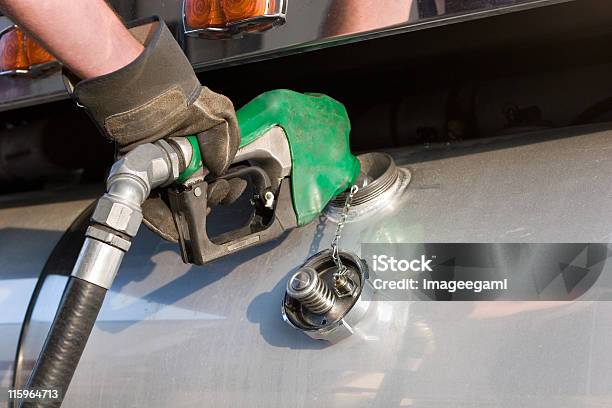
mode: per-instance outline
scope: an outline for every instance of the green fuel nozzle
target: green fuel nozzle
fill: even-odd
[[[341,103],[323,94],[303,94],[287,90],[273,90],[260,95],[236,112],[241,132],[240,151],[245,149],[275,127],[280,127],[285,134],[289,146],[291,158],[291,183],[292,199],[299,226],[309,223],[320,213],[330,200],[348,188],[356,179],[359,174],[359,160],[351,153],[349,144],[350,123],[346,110]],[[193,148],[194,153],[189,164],[179,177],[178,181],[182,183],[191,177],[201,166],[200,150],[195,136],[187,137]],[[239,161],[244,156],[239,153],[236,157]]]
[[[350,123],[344,106],[330,97],[319,94],[302,94],[287,90],[275,90],[260,95],[238,111],[237,116],[242,136],[239,150],[227,174],[222,177],[228,179],[236,177],[242,178],[252,185],[254,193],[251,199],[254,213],[250,224],[219,237],[209,237],[206,228],[208,181],[200,170],[202,164],[198,142],[195,136],[188,137],[192,152],[191,159],[168,194],[178,231],[183,260],[187,263],[201,264],[237,251],[272,240],[288,229],[308,224],[322,211],[329,201],[352,185],[359,173],[360,168],[358,160],[351,154],[349,142]]]

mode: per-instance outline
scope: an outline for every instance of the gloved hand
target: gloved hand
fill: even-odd
[[[240,135],[233,105],[228,98],[201,86],[188,60],[162,20],[158,16],[134,23],[130,29],[131,34],[144,45],[144,51],[137,59],[122,69],[103,76],[79,81],[66,70],[64,77],[67,88],[77,103],[85,108],[104,134],[118,145],[120,155],[141,144],[153,142],[162,138],[197,134],[204,166],[215,176],[223,174],[231,163],[239,147]],[[142,206],[145,225],[166,239],[177,242],[178,234],[169,208],[158,191]],[[209,187],[210,204],[226,203],[235,199],[243,192],[246,183],[242,180],[220,180]]]

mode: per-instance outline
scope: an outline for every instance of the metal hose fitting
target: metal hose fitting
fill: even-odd
[[[288,282],[287,289],[287,294],[301,303],[306,308],[313,313],[318,314],[323,314],[329,311],[333,306],[336,300],[336,296],[323,280],[320,279],[317,272],[313,268],[305,267],[297,271]]]
[[[172,183],[179,175],[181,168],[178,152],[167,142],[161,140],[153,144],[146,144],[138,146],[114,164],[107,181],[107,191],[98,202],[91,219],[91,224],[86,233],[86,238],[62,298],[58,312],[52,324],[36,364],[28,381],[27,388],[58,388],[65,395],[93,327],[107,291],[111,287],[124,255],[130,248],[131,240],[136,234],[143,219],[141,205],[147,198],[152,189]],[[26,401],[20,406],[24,408],[37,407],[41,404]],[[44,405],[56,408],[62,404],[59,400]]]
[[[141,206],[153,189],[170,183],[178,177],[180,169],[179,153],[167,142],[160,140],[153,144],[140,145],[124,156],[113,165],[107,180],[107,192],[99,199],[91,219],[93,225],[87,230],[86,239],[72,273],[73,276],[105,288],[110,288],[122,261],[124,254],[129,250],[131,238],[136,235],[143,218]]]

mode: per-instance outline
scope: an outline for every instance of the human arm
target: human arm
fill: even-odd
[[[104,135],[117,143],[119,153],[123,155],[142,143],[151,143],[163,138],[197,135],[204,164],[214,177],[223,174],[231,163],[240,144],[240,135],[233,105],[229,99],[201,85],[189,61],[162,20],[156,16],[132,23],[128,30],[102,0],[0,0],[0,7],[24,29],[32,34],[69,68],[65,80],[69,92],[75,101],[86,110]],[[143,211],[146,224],[165,239],[174,240],[179,238],[169,209],[160,199],[146,202]],[[243,189],[243,184],[217,180],[217,196],[221,202],[225,195]],[[129,53],[125,44],[136,42],[140,51]],[[82,3],[98,4],[99,8],[81,7]],[[50,4],[58,5],[59,13],[47,8]],[[72,18],[79,22],[70,29]]]
[[[116,71],[134,61],[142,52],[144,48],[129,32],[115,13],[103,0],[0,0],[0,9],[16,23],[36,38],[45,48],[79,77],[85,79],[103,75]]]

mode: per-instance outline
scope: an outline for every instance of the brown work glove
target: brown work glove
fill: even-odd
[[[188,60],[162,20],[156,16],[133,24],[130,30],[133,36],[144,45],[145,49],[137,59],[122,69],[106,75],[77,82],[68,71],[64,75],[67,88],[78,104],[86,108],[90,115],[105,135],[118,144],[120,154],[124,154],[140,144],[149,143],[167,137],[197,135],[204,165],[214,177],[223,174],[231,163],[237,151],[240,141],[240,135],[233,105],[228,98],[201,86]],[[178,234],[169,208],[158,191],[143,206],[144,223],[163,238],[173,241],[178,240]],[[240,196],[245,187],[244,181],[221,181],[211,184],[209,204],[226,203]]]

